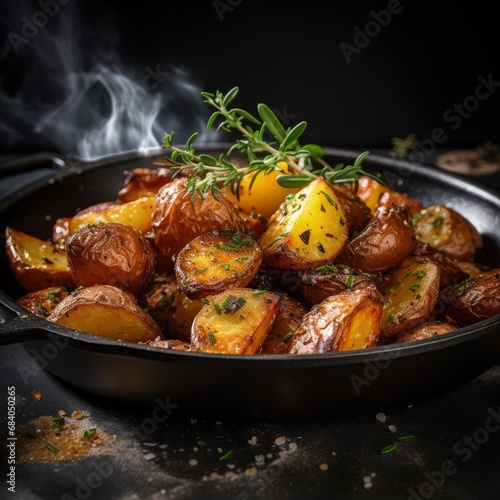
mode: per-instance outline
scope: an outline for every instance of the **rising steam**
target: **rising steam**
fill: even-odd
[[[79,33],[76,5],[68,1],[56,0],[44,4],[48,10],[42,10],[42,3],[24,2],[15,5],[2,21],[7,27],[7,45],[0,56],[0,66],[9,70],[3,70],[0,79],[0,133],[3,147],[10,151],[55,150],[80,160],[94,160],[111,154],[160,148],[163,133],[175,130],[177,142],[182,143],[194,131],[203,132],[207,113],[200,94],[201,89],[187,72],[164,61],[157,64],[131,68],[120,60],[116,46],[118,40],[109,23],[102,34],[94,24],[89,51],[89,34]],[[200,135],[199,142],[211,140],[206,133]]]

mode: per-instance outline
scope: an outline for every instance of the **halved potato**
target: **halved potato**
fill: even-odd
[[[126,177],[123,186],[118,193],[118,198],[121,203],[125,203],[139,199],[139,198],[155,196],[161,187],[171,181],[175,173],[166,168],[159,168],[155,169],[149,168],[136,168],[131,171],[124,172]]]
[[[45,319],[51,314],[59,302],[60,302],[69,295],[69,291],[64,287],[49,287],[47,288],[31,292],[30,292],[16,300],[17,304],[35,315]]]
[[[283,307],[283,297],[276,293],[245,288],[238,288],[225,291],[220,294],[209,296],[204,300],[205,304],[194,320],[190,340],[195,350],[203,352],[225,354],[258,354],[263,343],[273,324]]]
[[[242,233],[230,229],[210,231],[194,238],[179,253],[175,263],[175,274],[181,290],[190,298],[198,300],[206,296],[219,293],[229,288],[245,288],[256,274],[262,262],[262,250],[258,239],[254,237],[252,233]]]
[[[426,207],[413,217],[416,237],[422,241],[441,251],[450,258],[460,261],[473,261],[476,254],[483,245],[483,239],[476,229],[465,217],[446,205],[440,204],[435,204]]]
[[[63,286],[69,289],[75,289],[75,283],[69,268],[67,259],[66,252],[54,244],[10,227],[5,229],[6,241],[6,252],[9,265],[16,279],[29,293],[52,286]]]
[[[345,245],[335,262],[347,265],[359,271],[370,273],[385,272],[395,267],[411,254],[416,244],[411,216],[407,206],[392,207],[389,211],[378,208],[372,220],[364,230]]]
[[[264,263],[270,267],[281,269],[305,269],[317,267],[328,261],[333,261],[347,241],[348,235],[348,228],[344,211],[332,187],[323,178],[317,178],[294,195],[289,195],[285,201],[270,219],[266,231],[261,235],[260,240],[264,255]]]
[[[169,309],[169,316],[164,329],[165,335],[169,338],[174,338],[189,342],[191,337],[191,332],[193,323],[196,316],[201,310],[205,304],[200,300],[193,300],[187,297],[183,292],[179,290],[174,299]]]
[[[381,337],[384,342],[392,339],[401,332],[408,330],[427,320],[435,307],[438,298],[440,282],[440,267],[431,261],[421,262],[413,258],[408,258],[395,270],[384,284],[381,291],[385,299],[381,321]]]
[[[104,284],[113,285],[137,296],[147,288],[154,275],[156,254],[149,240],[137,229],[127,224],[117,223],[102,223],[100,224],[89,224],[83,227],[68,239],[66,251],[70,270],[77,286],[92,286],[98,284]]]
[[[379,335],[383,300],[381,294],[377,291],[366,289],[344,291],[326,299],[312,308],[303,318],[300,325],[295,331],[287,351],[290,354],[310,354],[334,351],[343,351],[368,348],[376,345]]]
[[[74,234],[86,225],[112,222],[131,225],[144,234],[150,231],[155,198],[154,196],[140,198],[136,200],[121,204],[112,203],[102,205],[102,208],[97,208],[93,210],[84,210],[78,213],[68,221],[68,236]]]
[[[61,301],[47,319],[62,326],[97,336],[134,343],[156,340],[164,338],[160,328],[150,315],[141,308],[133,295],[118,288],[108,285],[98,285],[79,289]]]
[[[278,162],[277,166],[283,170],[275,170],[268,173],[260,173],[254,178],[255,172],[247,174],[242,180],[239,187],[239,199],[232,191],[231,186],[225,186],[221,190],[228,200],[235,204],[248,214],[257,214],[267,218],[271,217],[285,199],[287,195],[298,192],[301,188],[285,188],[280,186],[276,180],[278,176],[290,172],[287,162]]]

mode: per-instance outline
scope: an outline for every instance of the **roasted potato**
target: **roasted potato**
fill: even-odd
[[[32,292],[54,286],[63,286],[71,290],[75,288],[75,283],[69,268],[67,259],[66,252],[54,244],[10,227],[5,229],[7,261],[16,279],[28,292]]]
[[[427,321],[403,333],[396,338],[395,342],[400,343],[421,340],[456,331],[458,327],[448,322],[434,321]]]
[[[69,291],[64,287],[50,287],[43,289],[31,292],[30,292],[16,300],[17,304],[27,310],[39,317],[46,319],[53,311],[59,302],[69,295]]]
[[[238,197],[233,191],[230,185],[223,187],[221,191],[229,201],[241,208],[246,214],[255,214],[267,218],[271,217],[288,195],[298,192],[301,188],[283,188],[276,182],[276,178],[284,173],[290,172],[287,162],[278,162],[279,170],[274,170],[267,173],[259,173],[256,177],[254,172],[244,176],[239,186]]]
[[[392,340],[399,334],[410,329],[427,320],[435,307],[439,295],[440,273],[439,266],[430,261],[422,262],[410,257],[399,266],[384,283],[381,290],[385,300],[381,320],[381,341],[388,342]]]
[[[414,215],[422,210],[425,207],[419,202],[410,197],[406,194],[390,190],[388,190],[382,194],[380,198],[378,203],[378,207],[383,209],[388,210],[394,206],[398,206],[405,205],[408,207],[410,214]]]
[[[310,311],[304,315],[289,344],[287,354],[309,354],[362,349],[376,346],[378,341],[383,303],[382,295],[377,291],[369,289],[349,290],[327,298],[320,303],[312,307]]]
[[[151,229],[152,215],[154,207],[155,196],[140,198],[136,200],[121,204],[117,203],[108,203],[96,205],[90,209],[80,211],[68,221],[68,237],[74,234],[86,225],[112,222],[131,225],[144,234],[148,233]]]
[[[106,284],[115,286],[136,296],[140,295],[149,285],[154,275],[156,255],[149,241],[140,231],[129,225],[118,223],[103,223],[99,224],[89,224],[83,227],[69,238],[67,242],[67,254],[68,264],[75,283],[79,286],[91,286],[99,284]]]
[[[181,291],[175,295],[174,301],[169,308],[169,315],[166,327],[164,331],[166,336],[171,339],[177,339],[189,342],[191,338],[191,331],[194,320],[196,316],[201,310],[205,304],[200,300],[193,300],[189,298]]]
[[[332,185],[332,188],[337,196],[338,200],[342,207],[345,215],[346,224],[348,229],[348,233],[350,234],[355,231],[357,232],[363,229],[369,222],[372,214],[370,210],[362,200],[348,187],[341,185]]]
[[[262,262],[263,254],[259,241],[252,233],[242,233],[230,229],[210,231],[194,238],[179,252],[175,264],[175,274],[181,289],[189,298],[199,300],[208,295],[220,293],[229,288],[245,288],[256,274]]]
[[[357,270],[369,273],[386,272],[400,264],[404,259],[410,255],[414,248],[416,243],[411,216],[408,207],[404,206],[394,207],[387,211],[383,209],[377,209],[372,220],[361,233],[349,241],[342,249],[335,262],[349,266]]]
[[[134,343],[158,340],[164,338],[160,328],[150,315],[141,308],[133,295],[116,287],[108,285],[98,285],[82,288],[69,295],[58,304],[47,320],[71,329],[102,337]]]
[[[453,288],[451,295],[450,303],[444,313],[444,317],[456,322],[461,327],[468,326],[500,314],[500,269],[496,268],[482,273],[468,279]]]
[[[286,200],[269,220],[269,224],[265,232],[260,236],[260,241],[264,254],[264,262],[267,266],[282,269],[305,269],[317,267],[328,261],[333,261],[347,241],[348,233],[344,211],[333,189],[324,179],[320,178],[313,181],[294,195],[289,195]]]
[[[347,266],[339,265],[329,264],[313,271],[304,271],[300,277],[301,281],[300,286],[301,291],[304,297],[311,306],[320,303],[328,297],[348,290],[354,290],[369,287],[377,290],[377,283],[383,279],[380,275],[363,273],[357,272]]]
[[[230,229],[241,232],[245,232],[246,226],[235,207],[220,193],[216,196],[210,192],[203,196],[189,192],[186,178],[177,178],[161,188],[155,198],[152,219],[152,232],[154,240],[158,248],[170,261],[172,265],[172,269],[178,254],[193,238],[207,232],[218,229]]]
[[[274,322],[283,308],[284,300],[281,294],[245,288],[229,289],[217,295],[208,296],[205,300],[205,304],[194,320],[191,333],[191,343],[195,350],[208,353],[229,354],[255,354],[260,353],[261,347]]]
[[[483,246],[483,239],[476,229],[465,217],[446,205],[442,204],[435,204],[426,207],[413,217],[416,237],[420,240],[439,250],[452,259],[460,261],[473,261],[478,252]]]
[[[304,304],[286,294],[282,294],[284,300],[283,309],[274,322],[261,347],[261,354],[286,354],[290,342],[303,317],[309,310]]]

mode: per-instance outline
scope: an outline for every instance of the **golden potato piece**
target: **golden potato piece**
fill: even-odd
[[[461,327],[468,326],[500,314],[500,269],[495,268],[467,279],[452,290],[451,298],[451,302],[445,311],[444,317],[456,322]]]
[[[385,299],[381,321],[381,339],[385,342],[393,338],[400,333],[410,329],[427,320],[435,307],[438,298],[440,282],[440,270],[437,264],[430,261],[426,262],[421,262],[413,258],[408,258],[395,270],[380,289]]]
[[[193,323],[191,335],[191,343],[197,351],[222,354],[258,354],[266,337],[283,306],[283,297],[276,293],[245,288],[238,288],[225,291],[220,294],[209,296],[204,300],[206,303],[196,317]]]
[[[180,290],[176,295],[169,309],[169,316],[166,324],[165,333],[169,338],[173,338],[189,342],[191,337],[191,331],[194,320],[196,316],[201,310],[205,304],[200,300],[193,300],[189,298]]]
[[[35,315],[45,319],[51,314],[59,302],[69,295],[69,293],[67,289],[63,287],[50,287],[43,289],[31,292],[30,292],[16,300],[17,304]]]
[[[478,250],[482,248],[483,241],[481,236],[472,224],[463,216],[451,208],[441,204],[435,204],[426,207],[414,216],[414,224],[416,237],[422,241],[441,251],[450,258],[460,261],[473,261]]]
[[[262,250],[258,239],[254,237],[252,233],[243,233],[228,229],[226,230],[216,230],[205,233],[191,240],[179,253],[175,263],[175,274],[181,290],[190,298],[198,300],[208,295],[216,294],[230,288],[245,288],[256,274],[262,262]]]
[[[187,243],[197,236],[216,229],[232,229],[236,231],[245,232],[246,228],[245,222],[241,219],[236,208],[220,193],[217,197],[210,193],[203,195],[189,193],[186,178],[177,178],[162,187],[155,198],[152,227],[152,233],[158,249],[174,264],[178,254]]]
[[[140,307],[133,295],[118,288],[107,285],[98,285],[79,289],[61,301],[47,319],[62,326],[97,336],[134,343],[152,341],[164,338],[159,327],[149,314]]]
[[[16,279],[28,292],[32,292],[54,286],[63,286],[69,289],[75,289],[75,284],[67,262],[66,252],[55,245],[46,241],[10,227],[5,229],[6,241],[6,254],[9,265]]]
[[[68,220],[68,236],[73,235],[83,227],[89,224],[107,223],[111,222],[131,225],[145,235],[151,230],[152,216],[154,206],[155,196],[141,198],[123,204],[111,203],[101,204],[92,209],[83,210]]]
[[[388,211],[378,208],[372,220],[361,233],[348,242],[338,256],[335,262],[349,266],[359,271],[370,273],[385,272],[395,267],[411,254],[416,244],[411,216],[407,207],[403,205],[399,207],[393,207]]]
[[[282,295],[284,299],[283,309],[274,322],[270,331],[267,335],[261,349],[261,354],[286,354],[290,342],[303,317],[309,310],[304,304],[284,293]]]
[[[287,353],[292,354],[308,354],[323,353],[333,351],[344,351],[374,347],[377,343],[379,334],[383,300],[380,292],[367,289],[345,291],[329,297],[315,306],[304,316],[289,345]]]
[[[427,321],[403,333],[396,338],[396,343],[400,343],[421,340],[456,331],[458,327],[448,322],[434,321]]]
[[[115,286],[136,296],[146,289],[154,275],[156,254],[148,239],[141,232],[130,225],[118,223],[103,223],[99,224],[88,224],[70,237],[67,242],[67,252],[68,264],[75,282],[79,286],[91,286],[99,284],[106,284]]]
[[[303,269],[314,268],[335,259],[348,239],[348,228],[343,208],[331,186],[324,179],[320,178],[313,181],[294,195],[289,195],[278,211],[270,218],[267,230],[259,237],[264,254],[264,261],[267,266],[282,269]]]
[[[170,169],[164,168],[136,168],[131,171],[124,172],[126,177],[123,186],[118,193],[118,198],[121,203],[127,203],[145,197],[155,196],[161,187],[172,180],[174,173]]]

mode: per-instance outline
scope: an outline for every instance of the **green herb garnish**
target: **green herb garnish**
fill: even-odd
[[[59,449],[52,445],[53,444],[47,443],[46,446],[46,448],[50,450],[50,451],[54,453],[58,453],[59,451]]]
[[[278,171],[283,173],[277,177],[277,182],[280,186],[288,188],[304,187],[316,178],[323,178],[330,183],[355,184],[356,189],[360,175],[366,175],[383,184],[379,177],[363,170],[362,163],[370,151],[362,152],[351,165],[339,164],[331,167],[323,158],[325,152],[321,146],[314,144],[302,145],[299,141],[307,127],[307,122],[303,121],[291,128],[284,126],[274,112],[266,104],[258,103],[256,116],[243,109],[230,106],[239,93],[239,87],[234,87],[225,94],[219,91],[201,93],[204,101],[216,110],[209,118],[206,128],[210,130],[218,120],[218,129],[230,133],[239,132],[242,138],[237,139],[227,152],[217,157],[207,154],[197,154],[194,147],[198,133],[191,134],[183,148],[174,145],[174,132],[165,133],[162,146],[172,151],[168,159],[174,163],[181,161],[184,165],[177,164],[171,169],[191,168],[195,175],[188,180],[188,191],[202,195],[206,191],[216,194],[222,186],[230,186],[232,192],[239,200],[239,189],[242,178],[248,174],[253,174],[249,190],[258,175]],[[245,166],[236,165],[227,159],[235,150],[247,156],[249,164]],[[277,163],[286,161],[292,173],[286,174]],[[269,143],[264,138],[269,135],[273,138]]]
[[[83,436],[86,439],[88,439],[96,433],[96,428],[92,427],[84,431]]]
[[[233,450],[229,450],[223,455],[219,457],[219,459],[220,461],[225,460],[229,458],[233,455],[234,455],[234,451]]]

